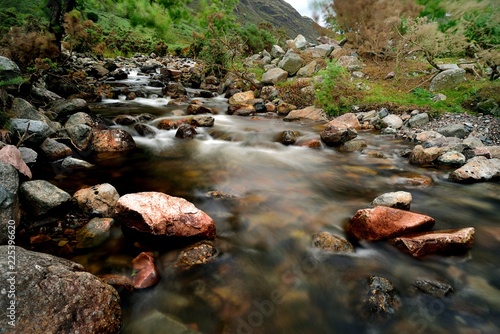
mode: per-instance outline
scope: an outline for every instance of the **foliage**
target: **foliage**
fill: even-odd
[[[314,88],[311,84],[309,80],[303,79],[297,79],[299,80],[288,81],[281,83],[277,84],[278,96],[285,102],[294,105],[299,109],[309,106],[313,105],[315,101],[315,93]]]
[[[328,64],[326,69],[320,72],[322,78],[322,82],[318,83],[316,88],[316,104],[325,110],[328,114],[335,115],[340,115],[350,110],[350,109],[363,95],[362,91],[359,90],[350,79],[350,75],[347,70],[335,61],[333,61]]]
[[[52,35],[42,31],[25,32],[21,27],[13,27],[4,37],[1,42],[2,48],[1,53],[15,62],[23,69],[27,68],[34,65],[37,58],[46,59],[44,58],[55,59],[59,56],[59,51],[56,46],[52,43],[53,38]]]

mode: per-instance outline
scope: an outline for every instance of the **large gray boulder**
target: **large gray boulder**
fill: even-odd
[[[285,51],[278,45],[273,45],[273,46],[270,53],[273,58],[278,58],[282,57],[285,53]]]
[[[43,215],[51,210],[55,209],[70,201],[71,197],[69,194],[45,180],[36,180],[32,181],[28,181],[21,184],[20,190],[23,202],[23,208],[27,209],[27,212],[35,216]]]
[[[0,57],[0,81],[6,81],[14,79],[21,76],[21,72],[17,64],[8,58],[1,56]]]
[[[430,91],[439,91],[447,89],[453,89],[458,85],[466,80],[465,74],[465,70],[461,69],[448,69],[437,74],[432,80],[429,87]]]
[[[262,79],[262,83],[265,84],[273,84],[273,85],[279,82],[285,82],[288,76],[288,72],[280,68],[272,68],[263,74]]]
[[[449,174],[449,178],[451,181],[462,182],[471,182],[486,181],[500,178],[500,159],[488,159],[483,156],[479,156],[471,159],[463,166]]]
[[[14,133],[18,133],[21,137],[26,134],[24,141],[27,145],[28,144],[36,146],[41,144],[44,140],[52,134],[52,131],[49,126],[45,122],[41,121],[26,119],[12,118],[10,121],[10,125],[11,129]]]
[[[299,70],[302,66],[303,61],[302,59],[297,53],[289,51],[285,55],[282,60],[278,63],[278,67],[282,69],[287,72],[291,76],[295,75]]]
[[[95,333],[110,334],[119,333],[121,326],[121,311],[119,303],[119,296],[116,290],[93,275],[85,271],[82,266],[71,261],[55,257],[47,254],[32,252],[16,246],[0,246],[0,289],[2,293],[0,300],[0,308],[5,311],[15,304],[15,328],[8,323],[12,319],[8,317],[6,312],[0,319],[0,328],[5,329],[10,333],[36,334],[43,333]],[[16,262],[14,270],[8,260],[8,254],[15,253]],[[9,297],[9,291],[15,291],[15,300]]]
[[[7,228],[9,224],[12,225],[12,220],[17,228],[19,224],[20,220],[20,212],[18,195],[19,179],[18,172],[12,165],[0,162],[0,244],[6,244],[8,240]]]

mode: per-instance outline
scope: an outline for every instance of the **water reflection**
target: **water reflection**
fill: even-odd
[[[285,123],[279,118],[262,116],[251,118],[235,117],[218,114],[213,128],[199,129],[201,135],[192,141],[174,138],[175,131],[158,130],[154,138],[134,137],[140,149],[127,155],[108,154],[95,157],[96,168],[70,175],[63,181],[67,190],[105,182],[113,184],[121,194],[143,191],[159,191],[188,199],[215,219],[219,235],[215,243],[221,254],[214,262],[185,271],[173,267],[176,251],[156,253],[162,280],[155,288],[135,293],[124,301],[125,333],[158,333],[170,330],[174,333],[197,331],[204,333],[316,333],[356,332],[379,333],[438,333],[478,331],[486,333],[498,332],[500,327],[499,241],[498,214],[500,207],[500,183],[464,185],[447,182],[446,171],[423,169],[412,166],[397,153],[408,147],[407,143],[370,133],[359,133],[369,144],[367,151],[379,151],[378,157],[363,153],[340,153],[331,148],[315,149],[282,145],[275,139],[284,130],[296,131],[302,136],[317,136],[317,125],[304,123]],[[384,192],[406,190],[413,194],[412,211],[424,213],[435,218],[439,229],[472,226],[476,228],[476,245],[466,257],[414,259],[385,243],[358,243],[354,254],[326,255],[311,249],[311,234],[324,230],[343,235],[344,224],[359,209],[367,207],[374,198]],[[391,280],[398,289],[402,300],[401,310],[385,323],[359,318],[363,281],[369,275],[379,275]],[[94,259],[93,271],[127,273],[131,258],[140,251],[122,242],[119,234]],[[415,293],[412,284],[419,277],[447,282],[456,290],[452,296],[441,299]],[[97,111],[110,119],[118,112],[113,108],[102,108]],[[174,116],[167,108],[159,107],[155,114],[166,118]],[[225,99],[210,101],[222,111],[225,107]],[[210,191],[225,194],[220,198],[207,195]],[[151,110],[143,106],[135,112]]]

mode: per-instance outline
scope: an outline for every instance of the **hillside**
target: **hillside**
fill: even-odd
[[[240,0],[235,12],[240,21],[241,22],[257,24],[264,21],[268,22],[279,28],[284,28],[290,38],[295,38],[298,34],[302,34],[308,41],[314,41],[319,35],[313,28],[313,20],[310,18],[301,16],[292,6],[283,0]]]

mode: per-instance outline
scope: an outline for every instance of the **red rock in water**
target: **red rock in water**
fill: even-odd
[[[133,230],[155,236],[159,236],[189,238],[190,237],[214,239],[216,234],[216,227],[214,221],[205,213],[197,208],[191,203],[184,199],[157,192],[143,192],[124,195],[118,201],[115,208],[115,219],[124,226]]]
[[[147,288],[153,286],[159,282],[160,276],[156,268],[154,258],[152,253],[148,252],[141,252],[137,257],[132,260],[133,268],[136,273],[133,277],[133,282],[134,288],[138,289],[142,289]]]
[[[347,227],[347,232],[357,238],[372,241],[388,239],[406,234],[415,232],[430,228],[434,225],[435,221],[432,217],[420,214],[392,208],[380,206],[372,209],[366,209],[358,210],[354,217],[352,217]]]
[[[461,254],[471,248],[474,241],[475,228],[469,227],[469,228],[435,231],[411,234],[396,238],[390,242],[402,250],[408,252],[415,257],[433,254]]]
[[[94,131],[93,135],[92,146],[94,151],[99,152],[119,152],[128,151],[136,148],[136,144],[131,135],[127,132],[123,130],[119,129],[111,129],[109,130],[98,130]]]

